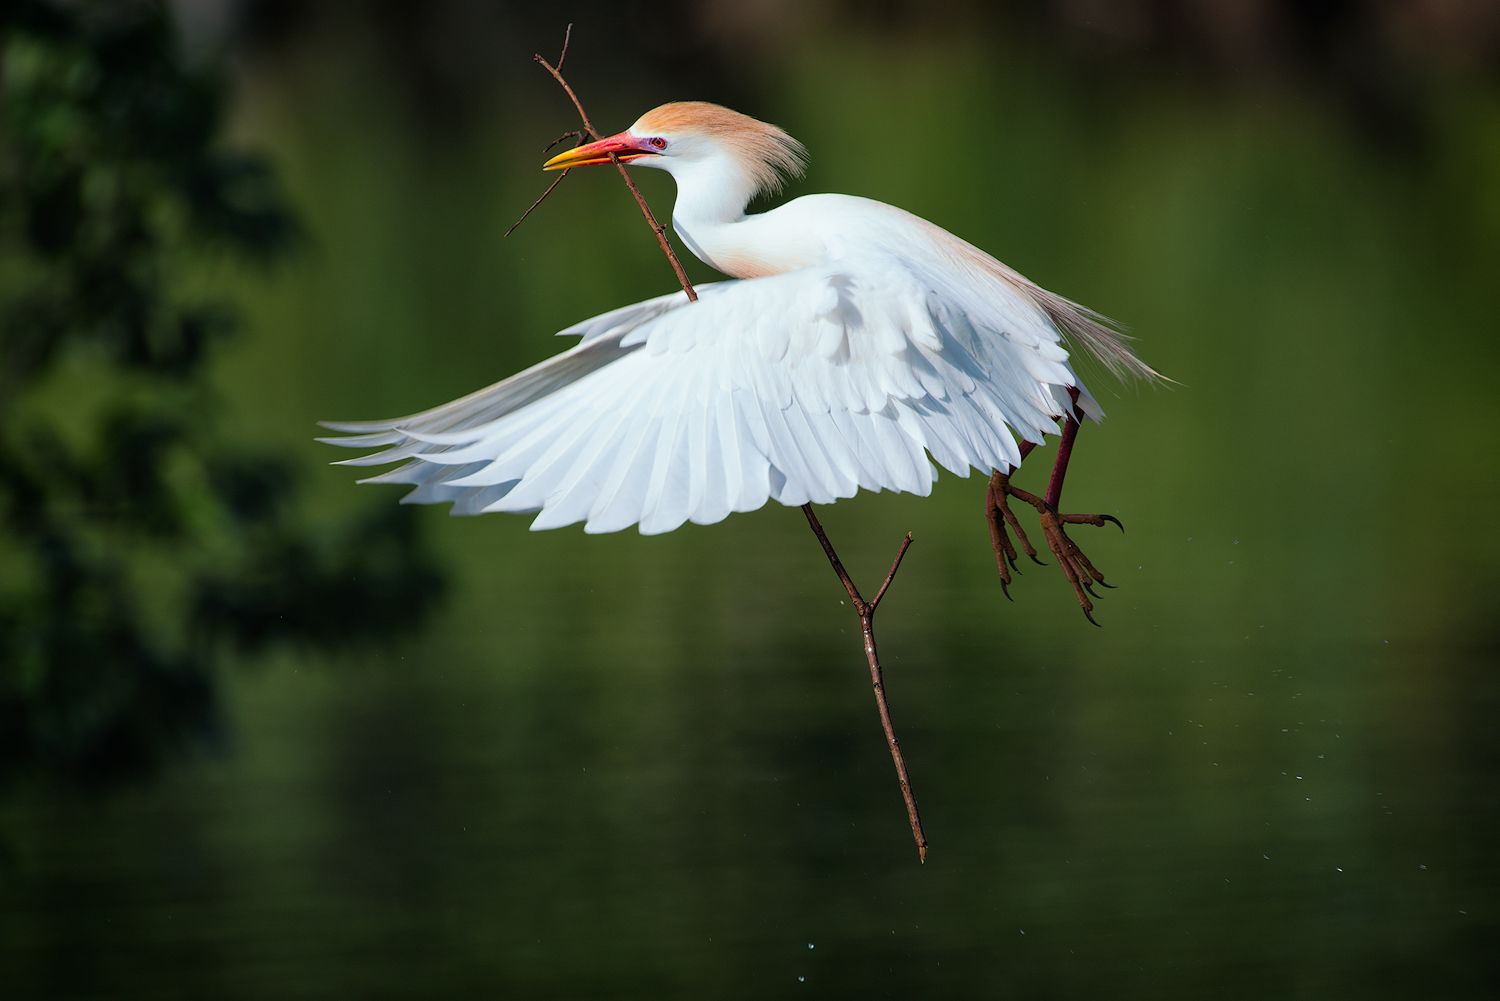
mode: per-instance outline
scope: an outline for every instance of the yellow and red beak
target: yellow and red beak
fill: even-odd
[[[650,143],[649,139],[637,137],[626,132],[568,150],[548,160],[543,166],[543,170],[560,170],[587,165],[606,164],[611,162],[610,153],[615,154],[621,162],[627,162],[644,157],[661,155]]]

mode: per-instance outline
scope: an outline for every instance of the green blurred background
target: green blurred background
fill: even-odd
[[[531,59],[575,28],[566,70],[601,131],[613,133],[664,100],[711,99],[781,125],[808,145],[812,168],[788,195],[832,190],[890,201],[954,231],[1044,285],[1126,323],[1170,388],[1123,387],[1083,368],[1110,419],[1082,430],[1063,507],[1117,512],[1128,530],[1073,533],[1113,584],[1088,626],[1056,567],[1029,567],[1003,599],[983,522],[984,479],[943,476],[930,498],[864,494],[819,512],[857,582],[872,587],[907,530],[916,540],[878,620],[888,690],[933,851],[919,867],[878,724],[852,612],[799,512],[777,506],[657,537],[529,531],[526,517],[416,515],[448,582],[446,602],[418,634],[337,654],[286,642],[223,668],[224,739],[152,777],[100,795],[25,784],[0,801],[0,994],[7,998],[556,997],[1485,997],[1500,988],[1497,746],[1500,424],[1500,18],[1491,4],[1204,2],[810,3],[180,2],[185,59],[228,66],[231,100],[223,143],[268,155],[307,236],[272,268],[200,263],[188,281],[239,303],[247,331],[216,358],[211,375],[235,437],[296,461],[313,513],[336,519],[395,487],[357,487],[312,424],[411,413],[467,393],[566,347],[549,335],[578,319],[673,289],[673,277],[617,176],[578,171],[508,240],[500,236],[545,185],[541,147],[577,123],[565,98]],[[661,217],[673,199],[665,174],[635,172]],[[1030,459],[1017,482],[1043,484],[1051,448]]]

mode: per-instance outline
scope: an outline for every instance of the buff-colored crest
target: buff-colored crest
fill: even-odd
[[[676,102],[663,105],[643,115],[630,130],[638,135],[703,135],[712,138],[735,155],[753,182],[756,194],[778,192],[789,178],[800,177],[805,170],[806,154],[803,145],[780,128],[715,104],[703,102]]]

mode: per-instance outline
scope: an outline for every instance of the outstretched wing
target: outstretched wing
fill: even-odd
[[[429,412],[389,421],[324,424],[355,436],[320,440],[351,447],[390,446],[346,464],[368,465],[410,460],[398,469],[362,482],[415,484],[405,503],[453,502],[453,514],[539,512],[534,530],[586,521],[587,532],[611,532],[639,523],[643,535],[669,531],[688,520],[706,525],[774,499],[791,506],[852,496],[859,488],[929,493],[937,472],[930,458],[957,474],[1016,466],[1020,455],[1007,426],[1033,442],[1054,431],[1076,381],[1053,325],[1024,303],[973,303],[910,260],[881,254],[853,257],[766,278],[701,286],[696,305],[679,293],[620,309],[563,332],[584,335],[578,346],[506,380]]]

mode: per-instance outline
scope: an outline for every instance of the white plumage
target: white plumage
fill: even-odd
[[[978,250],[931,224],[879,202],[839,195],[804,196],[767,213],[746,217],[743,206],[793,163],[800,148],[779,130],[712,105],[678,104],[655,110],[625,133],[563,154],[548,167],[597,162],[612,148],[621,159],[671,170],[680,187],[673,226],[696,256],[741,280],[701,286],[696,304],[680,292],[612,311],[560,332],[582,339],[570,350],[474,394],[417,415],[385,421],[324,424],[353,436],[320,440],[348,447],[385,446],[380,452],[344,461],[348,465],[406,464],[362,482],[414,484],[403,503],[453,503],[453,514],[537,513],[534,530],[585,521],[588,532],[612,532],[637,524],[644,535],[670,531],[688,520],[707,525],[775,499],[783,504],[828,503],[862,489],[929,493],[939,465],[963,477],[971,469],[1009,471],[1021,461],[1011,430],[1036,443],[1069,411],[1069,389],[1076,389],[1085,416],[1103,417],[1070,366],[1063,331],[1084,342],[1114,368],[1153,376],[1099,317],[1033,285]]]

